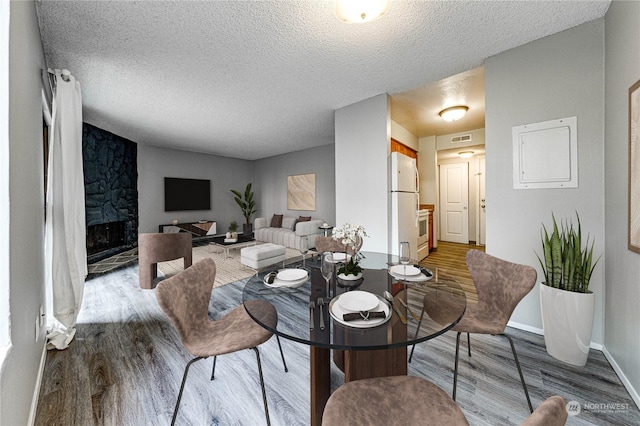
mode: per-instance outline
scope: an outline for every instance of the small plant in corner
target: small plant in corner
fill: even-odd
[[[251,189],[253,184],[249,183],[248,182],[243,195],[240,191],[232,189],[230,190],[235,196],[235,201],[239,206],[245,219],[247,225],[251,224],[250,220],[252,215],[258,211],[255,208],[255,202],[253,199],[254,194]]]
[[[541,231],[544,260],[536,253],[544,274],[544,285],[573,292],[587,293],[592,272],[599,261],[600,257],[593,262],[593,255],[594,241],[589,245],[588,235],[584,249],[582,247],[580,218],[576,212],[578,224],[576,230],[571,222],[561,222],[560,229],[553,215],[553,231],[550,236],[544,224]]]

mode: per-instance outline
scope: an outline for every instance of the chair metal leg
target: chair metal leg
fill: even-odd
[[[270,426],[270,419],[267,402],[265,387],[264,383],[259,351],[257,347],[254,347],[250,349],[252,349],[255,351],[258,367],[260,381],[262,393],[266,419],[267,421],[267,425]]]
[[[471,357],[471,352],[470,337],[470,333],[467,333],[468,349],[468,356]]]
[[[288,367],[287,367],[283,352],[279,338],[279,337],[276,333],[276,337],[282,360],[284,367],[284,371],[287,372],[288,372]]]
[[[532,403],[531,403],[527,387],[524,378],[514,345],[512,339],[506,334],[502,334],[502,336],[505,336],[509,341],[514,358],[518,371],[528,404],[531,413],[533,413]]]
[[[455,402],[456,399],[457,382],[458,368],[459,348],[460,338],[461,332],[457,332],[456,341],[455,363],[454,372],[454,377],[453,390],[452,397]]]
[[[211,376],[210,380],[213,381],[215,377],[214,378],[215,370],[216,366],[217,356],[214,356],[213,365]]]
[[[421,313],[420,319],[418,325],[416,329],[416,333],[414,337],[414,339],[418,337],[417,336],[420,330],[422,320],[423,320],[424,313],[425,311],[423,306]],[[416,344],[413,344],[412,347],[408,360],[408,363],[411,363],[413,354]]]
[[[181,399],[186,381],[188,374],[190,366],[195,362],[207,357],[196,357],[187,363],[186,367],[184,372],[182,381],[174,411],[171,424],[173,426],[175,423]]]

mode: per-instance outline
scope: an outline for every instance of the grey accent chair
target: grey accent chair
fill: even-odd
[[[455,401],[436,385],[421,378],[410,376],[392,376],[358,380],[346,383],[337,389],[328,400],[323,413],[322,426],[399,425],[417,424],[427,426],[456,425],[469,425],[462,411]],[[559,396],[552,396],[546,400],[523,422],[521,426],[564,426],[568,416],[565,400]]]
[[[192,265],[192,235],[189,233],[144,233],[138,235],[139,287],[143,289],[151,289],[153,286],[153,282],[157,275],[157,263],[182,258],[184,258],[184,270]]]
[[[215,321],[211,321],[208,316],[209,308],[216,271],[215,262],[208,257],[172,277],[162,281],[158,284],[155,292],[158,303],[177,331],[184,347],[195,357],[186,365],[171,424],[175,424],[182,395],[190,367],[193,363],[214,355],[211,379],[213,381],[217,356],[245,349],[253,349],[256,355],[267,425],[270,421],[259,351],[257,347],[271,338],[272,333],[256,323],[248,314],[244,306],[239,306]],[[275,328],[277,323],[277,312],[271,304],[265,301],[256,300],[245,302],[251,305],[252,312],[263,312],[260,316],[268,321],[270,327]],[[288,371],[278,338],[279,346],[285,371]]]
[[[471,356],[470,333],[497,335],[504,336],[509,342],[524,391],[530,411],[534,412],[522,371],[512,339],[505,332],[507,324],[516,306],[531,290],[535,284],[537,277],[537,272],[533,267],[509,262],[490,255],[478,250],[472,249],[467,252],[466,261],[470,273],[476,288],[478,299],[478,303],[469,303],[463,316],[460,321],[452,330],[457,332],[453,389],[452,397],[456,398],[460,337],[461,333],[467,333],[468,355]],[[425,300],[425,311],[436,321],[446,314],[446,309]]]

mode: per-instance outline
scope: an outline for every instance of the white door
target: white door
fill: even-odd
[[[479,207],[478,211],[479,221],[479,234],[478,245],[486,245],[486,213],[485,178],[485,156],[478,156],[479,165]]]
[[[444,241],[467,244],[469,243],[468,202],[468,163],[458,163],[454,164],[440,164],[440,239]]]

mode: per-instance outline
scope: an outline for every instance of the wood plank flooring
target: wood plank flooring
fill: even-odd
[[[444,273],[454,278],[466,292],[468,301],[477,302],[477,297],[476,290],[467,267],[465,259],[466,254],[469,250],[473,249],[485,251],[484,246],[478,246],[471,244],[462,244],[439,241],[438,247],[430,252],[429,256],[422,260],[419,264],[429,268],[435,273],[437,268],[439,273]]]
[[[158,307],[153,290],[139,290],[137,265],[110,273],[87,282],[75,339],[67,350],[48,352],[35,420],[35,425],[169,425],[184,367],[191,357],[182,346],[176,332]],[[542,336],[509,329],[515,343],[534,407],[551,395],[558,394],[569,400],[576,400],[584,407],[580,414],[569,419],[569,425],[640,425],[640,413],[601,352],[592,350],[587,365],[580,368],[561,363],[546,354]],[[209,381],[213,359],[202,360],[193,365],[185,388],[177,425],[259,425],[265,423],[255,358],[252,350],[218,357],[215,381]],[[472,336],[472,358],[466,355],[466,343],[462,347],[457,401],[472,425],[519,425],[529,413],[508,343],[500,337]],[[309,425],[309,347],[281,339],[290,372],[284,373],[275,338],[260,346],[272,425]],[[417,346],[408,374],[426,378],[451,393],[452,385],[455,333],[446,334]],[[210,309],[210,317],[216,318],[241,303],[242,281],[214,289]],[[332,388],[336,389],[343,381],[342,373],[334,366],[331,373]],[[294,314],[279,317],[289,327],[296,327],[299,320]],[[621,404],[622,408],[611,410],[594,409],[594,404]],[[429,255],[426,264],[437,257]]]

